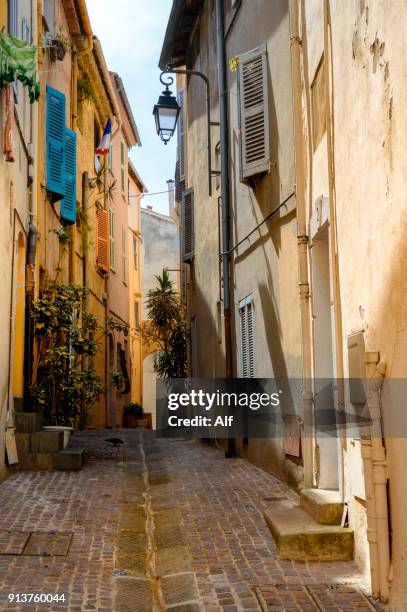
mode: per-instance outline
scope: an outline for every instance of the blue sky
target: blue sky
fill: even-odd
[[[152,110],[163,87],[159,81],[158,61],[173,0],[94,0],[86,0],[94,34],[100,39],[109,69],[119,73],[123,81],[139,131],[142,145],[133,149],[130,155],[150,193],[167,190],[166,180],[173,178],[175,165],[175,153],[176,137],[165,147],[156,133]],[[159,212],[168,213],[168,199],[166,194],[143,198],[142,206],[151,205]]]

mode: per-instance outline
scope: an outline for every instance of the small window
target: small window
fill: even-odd
[[[134,303],[134,324],[136,328],[139,327],[140,323],[140,319],[139,321],[140,315],[139,303],[140,302],[136,301]]]
[[[114,211],[111,209],[109,209],[109,235],[110,257],[110,268],[113,272],[115,269],[115,239],[114,216]]]
[[[239,56],[238,81],[239,115],[240,123],[240,142],[241,176],[243,181],[252,176],[270,171],[269,135],[268,80],[267,51],[265,44],[253,50]]]
[[[128,270],[127,247],[127,238],[126,227],[122,225],[122,275],[123,281],[126,285],[128,281]]]
[[[178,92],[177,97],[178,103],[181,109],[178,120],[177,134],[177,138],[179,169],[179,180],[181,181],[185,180],[185,142],[186,144],[185,135],[185,114],[184,109],[185,89],[183,88]]]
[[[189,263],[192,261],[194,254],[194,192],[192,188],[184,190],[182,201],[181,210],[182,240],[182,260]]]
[[[241,376],[244,378],[255,378],[255,365],[254,342],[254,308],[253,299],[251,296],[240,302],[239,307],[240,336],[241,352]]]
[[[108,169],[111,171],[113,171],[113,150],[111,145],[109,146],[108,161]]]
[[[54,36],[55,26],[55,0],[43,0],[43,17],[45,21],[46,30],[51,37]]]
[[[8,27],[9,33],[15,36],[15,37],[19,37],[19,25],[18,4],[18,0],[8,0]]]
[[[125,146],[123,142],[121,142],[121,190],[124,195],[125,192]]]
[[[134,269],[137,270],[138,268],[138,240],[136,236],[133,236],[133,253]]]

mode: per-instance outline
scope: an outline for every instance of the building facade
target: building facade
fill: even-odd
[[[393,428],[402,404],[393,381],[405,378],[404,351],[405,307],[402,231],[405,214],[404,129],[406,115],[402,102],[405,85],[398,23],[405,10],[398,2],[390,9],[379,2],[351,2],[344,11],[343,3],[332,1],[174,1],[160,59],[160,67],[189,73],[184,83],[178,78],[178,97],[183,106],[179,128],[178,200],[181,204],[182,255],[186,273],[188,319],[191,333],[190,372],[195,377],[236,377],[275,378],[285,382],[284,392],[291,399],[282,420],[282,438],[235,440],[234,451],[288,482],[305,496],[330,500],[346,511],[344,516],[354,534],[354,557],[370,582],[373,595],[391,603],[394,610],[404,610],[406,542],[402,525],[405,519],[403,474],[406,460],[405,431]],[[213,172],[208,186],[208,165],[202,154],[208,145],[208,114],[205,81],[197,72],[208,78],[211,119],[210,159]],[[352,415],[363,405],[372,423],[364,433],[353,426]],[[319,425],[324,414],[328,414],[334,435],[324,436]],[[362,379],[365,395],[361,398],[347,380]],[[224,290],[230,268],[230,310],[224,306]],[[229,350],[225,320],[230,318],[232,331]],[[292,383],[300,379],[303,393],[295,395]],[[233,365],[228,372],[228,349]],[[225,219],[231,230],[224,233]]]

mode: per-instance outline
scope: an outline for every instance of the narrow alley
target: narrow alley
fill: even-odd
[[[295,496],[286,486],[242,458],[226,459],[220,450],[193,440],[157,440],[151,431],[116,430],[111,443],[112,431],[88,431],[74,435],[71,443],[86,448],[87,462],[82,472],[18,472],[0,486],[0,504],[3,509],[0,521],[0,578],[1,610],[44,610],[44,603],[9,602],[16,594],[60,595],[59,602],[45,604],[48,610],[76,612],[95,610],[107,612],[162,610],[211,612],[247,610],[376,610],[359,589],[361,578],[354,563],[302,563],[279,559],[262,513],[273,501]]]

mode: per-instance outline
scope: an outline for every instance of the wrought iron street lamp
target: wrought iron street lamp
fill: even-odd
[[[163,81],[163,74],[160,74],[160,82],[167,87],[161,94],[157,103],[154,107],[153,114],[155,118],[157,133],[165,145],[166,145],[173,135],[175,131],[178,118],[181,109],[175,97],[169,89],[174,80],[172,77],[167,77],[168,81],[166,82]]]

